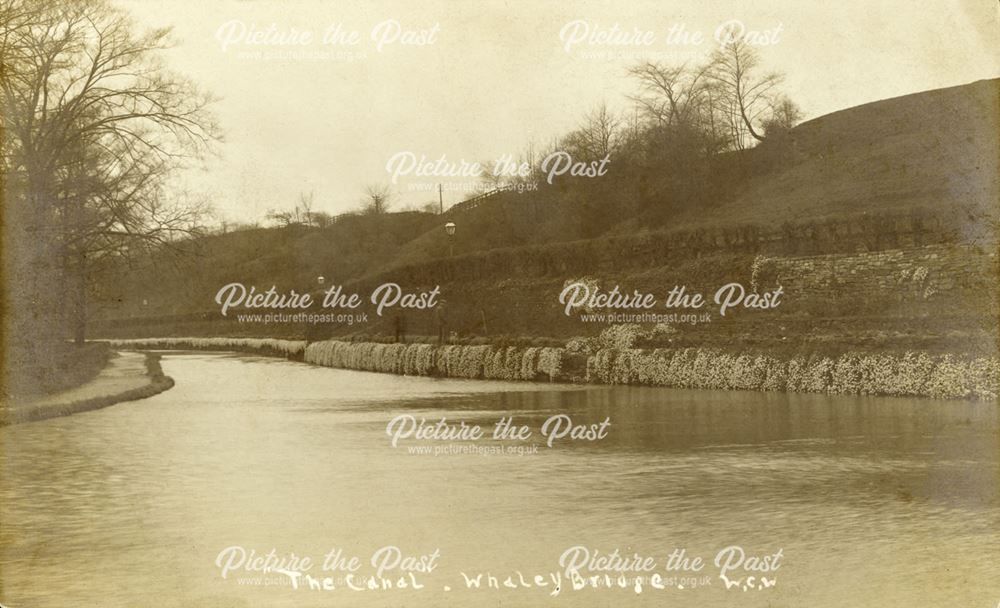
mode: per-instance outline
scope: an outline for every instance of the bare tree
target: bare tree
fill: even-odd
[[[331,226],[336,222],[337,218],[331,214],[326,212],[316,211],[310,213],[311,221],[313,225],[319,228],[325,228]]]
[[[541,160],[536,149],[536,144],[530,140],[517,155],[505,155],[495,159],[486,160],[479,163],[483,169],[480,178],[486,192],[528,183],[537,182],[542,174],[539,168]],[[555,143],[552,150],[556,149]]]
[[[110,256],[126,255],[149,247],[170,246],[178,238],[196,233],[205,209],[203,201],[168,200],[167,176],[186,160],[203,155],[220,136],[207,108],[213,100],[184,78],[166,71],[158,54],[169,46],[169,29],[138,32],[127,14],[103,0],[39,3],[28,0],[0,0],[0,15],[15,15],[14,21],[0,21],[0,43],[4,50],[0,88],[4,111],[4,162],[14,185],[8,184],[5,211],[15,218],[19,231],[34,235],[34,245],[22,240],[38,257],[61,259],[65,279],[76,286],[75,340],[84,340],[87,279],[94,267]]]
[[[664,127],[689,126],[698,122],[708,108],[710,82],[709,74],[715,66],[711,63],[698,67],[690,67],[686,64],[679,66],[670,66],[662,63],[646,62],[630,69],[629,74],[638,80],[640,90],[638,94],[631,97],[641,109],[644,115],[658,125]]]
[[[362,209],[363,213],[373,215],[382,215],[388,212],[392,203],[392,191],[388,184],[370,184],[365,187],[364,197],[362,200]]]
[[[598,160],[612,154],[619,142],[623,134],[621,129],[622,119],[608,108],[607,104],[602,102],[587,114],[580,128],[568,135],[565,142],[566,146],[572,148],[573,156],[588,161]]]
[[[321,227],[327,225],[332,221],[330,215],[314,211],[314,194],[311,190],[309,193],[300,192],[298,202],[289,210],[281,210],[269,209],[266,213],[266,218],[272,221],[276,226],[285,227],[296,225],[317,226]]]
[[[765,137],[771,137],[783,135],[792,129],[803,118],[803,114],[799,106],[787,97],[782,95],[773,100],[771,107],[770,117],[762,123],[763,125]]]
[[[777,88],[784,79],[780,74],[773,72],[761,72],[759,54],[755,48],[743,40],[737,40],[722,47],[713,53],[709,74],[712,80],[716,83],[724,101],[727,113],[732,117],[731,125],[738,134],[745,133],[757,141],[761,141],[765,138],[763,123],[767,121],[772,110]],[[744,147],[743,137],[741,135],[740,147]]]
[[[314,192],[310,191],[308,194],[303,192],[299,194],[299,201],[296,207],[296,212],[300,217],[300,221],[308,225],[314,225],[314,213],[313,208],[314,196]]]
[[[265,215],[265,217],[279,227],[287,227],[299,223],[296,218],[295,211],[268,209]]]

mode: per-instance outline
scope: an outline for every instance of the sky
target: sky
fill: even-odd
[[[213,110],[225,136],[214,157],[177,175],[176,187],[205,195],[223,220],[241,222],[261,220],[269,209],[290,209],[303,193],[313,193],[314,210],[336,214],[358,209],[367,184],[390,184],[396,210],[438,200],[436,183],[445,181],[444,207],[473,195],[462,185],[474,178],[418,176],[401,164],[394,184],[389,159],[441,159],[456,173],[463,161],[469,164],[520,155],[532,142],[538,148],[573,129],[600,102],[627,113],[634,84],[627,75],[628,66],[647,59],[672,63],[701,62],[717,45],[716,30],[726,23],[752,37],[767,68],[785,73],[784,92],[802,107],[807,119],[871,101],[1000,76],[1000,9],[996,0],[937,0],[917,5],[908,0],[845,0],[841,2],[765,1],[712,1],[552,2],[545,0],[415,1],[273,0],[119,0],[142,27],[172,26],[175,46],[164,53],[167,65],[220,98]]]

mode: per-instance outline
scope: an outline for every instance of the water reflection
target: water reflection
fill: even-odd
[[[4,482],[0,486],[0,601],[10,606],[190,606],[415,605],[658,605],[722,606],[727,605],[993,605],[1000,595],[993,571],[1000,555],[1000,423],[995,405],[914,400],[483,382],[398,377],[325,369],[270,359],[229,355],[171,354],[163,366],[178,384],[155,398],[80,415],[0,430]],[[778,586],[758,596],[733,595],[718,586],[663,596],[588,592],[553,599],[537,591],[460,592],[458,571],[552,571],[562,550],[576,544],[662,556],[676,546],[706,556],[733,542],[762,550],[782,548],[787,560]],[[235,544],[321,556],[335,546],[363,557],[389,543],[415,551],[441,550],[442,564],[419,594],[319,595],[222,581],[212,562],[221,549]],[[531,428],[538,455],[421,455],[390,446],[384,425],[400,413],[491,427],[503,415]],[[609,436],[596,442],[559,441],[550,450],[538,433],[543,421],[558,413],[588,425],[611,418]]]

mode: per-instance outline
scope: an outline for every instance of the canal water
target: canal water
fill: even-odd
[[[532,384],[403,377],[322,368],[275,359],[220,353],[166,353],[162,367],[177,385],[155,397],[78,415],[0,429],[0,603],[11,608],[65,607],[436,606],[997,606],[1000,598],[1000,424],[996,404],[879,398]],[[405,433],[411,421],[483,429],[481,439],[390,438],[386,428],[394,418]],[[505,418],[531,435],[493,439],[495,424]],[[547,444],[556,423],[580,428]],[[628,588],[607,586],[623,572]],[[565,560],[580,560],[575,581]]]

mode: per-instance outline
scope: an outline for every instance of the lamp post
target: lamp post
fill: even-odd
[[[325,281],[325,277],[321,275],[317,277],[317,284],[321,287],[324,285]]]
[[[448,237],[449,247],[449,257],[454,257],[453,241],[453,237],[455,233],[456,229],[456,224],[452,222],[445,223],[445,230]]]

